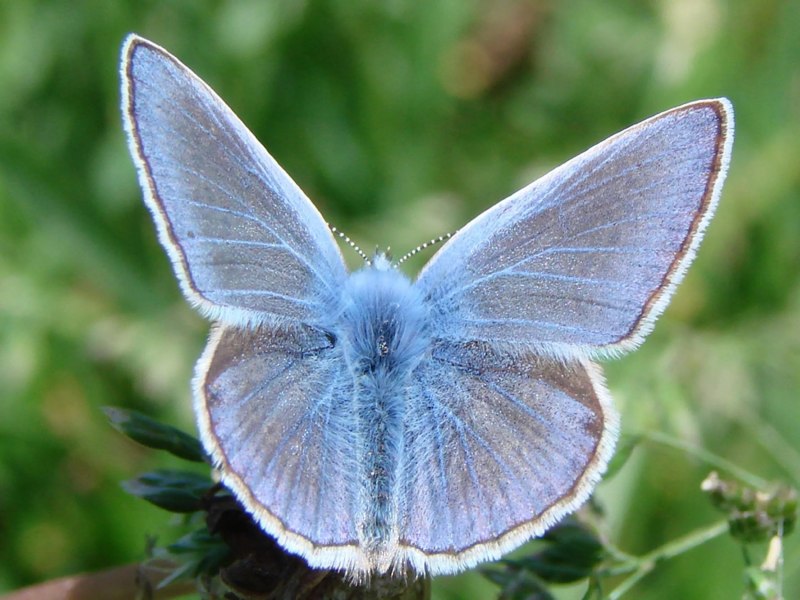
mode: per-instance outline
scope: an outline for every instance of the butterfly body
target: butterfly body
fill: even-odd
[[[351,400],[357,434],[356,452],[361,451],[358,469],[353,475],[358,479],[355,508],[360,545],[377,555],[386,554],[386,548],[396,543],[398,528],[397,523],[398,475],[404,443],[404,424],[417,399],[408,397],[408,382],[412,372],[430,351],[430,331],[427,306],[419,292],[404,275],[389,266],[386,257],[377,257],[373,264],[352,274],[343,288],[341,311],[333,329],[342,345],[343,368],[351,374],[353,393]]]
[[[330,230],[312,203],[218,96],[183,64],[159,46],[133,35],[125,41],[121,67],[124,123],[146,202],[186,298],[216,323],[193,377],[194,406],[202,441],[226,484],[269,536],[313,566],[345,570],[354,580],[393,570],[435,574],[452,573],[500,556],[539,534],[584,503],[608,464],[618,433],[618,419],[595,358],[622,353],[641,344],[688,267],[717,203],[732,148],[732,108],[726,99],[697,101],[654,116],[603,141],[484,212],[447,241],[415,279],[410,280],[380,255],[367,267],[349,274]]]

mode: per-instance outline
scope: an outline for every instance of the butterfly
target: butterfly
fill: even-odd
[[[203,444],[221,472],[221,478],[266,532],[314,567],[340,569],[355,578],[409,569],[430,575],[452,573],[498,557],[543,532],[585,502],[608,465],[618,434],[618,418],[596,359],[635,349],[652,329],[692,259],[717,204],[729,162],[733,137],[733,111],[727,99],[701,100],[668,110],[610,137],[485,211],[447,241],[412,282],[381,254],[363,268],[349,273],[330,229],[313,204],[213,90],[165,49],[132,34],[123,45],[121,71],[123,120],[145,200],[186,298],[216,325],[196,368],[193,384],[194,407]]]

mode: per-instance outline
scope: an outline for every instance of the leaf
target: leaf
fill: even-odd
[[[622,435],[618,444],[614,455],[608,465],[604,477],[604,481],[608,481],[618,473],[627,462],[634,450],[642,440],[642,435]]]
[[[501,591],[497,600],[555,600],[545,584],[532,573],[528,571],[486,569],[481,572],[491,581],[501,587]]]
[[[603,557],[603,546],[592,531],[574,521],[568,520],[548,531],[542,539],[550,543],[544,549],[530,556],[506,562],[517,568],[530,571],[546,582],[557,583],[571,583],[588,577]]]
[[[147,416],[135,411],[114,407],[104,407],[103,410],[114,428],[135,441],[145,446],[156,449],[165,450],[180,458],[195,462],[207,462],[207,457],[199,440],[171,426],[160,423]]]
[[[169,583],[178,579],[203,575],[213,576],[217,574],[222,566],[230,560],[231,551],[220,536],[212,534],[205,528],[201,528],[184,536],[172,544],[166,547],[167,552],[176,557],[180,557],[179,562],[181,566],[159,584],[159,588],[165,587]]]
[[[128,493],[142,498],[155,505],[172,512],[181,513],[195,512],[202,508],[202,498],[214,484],[208,477],[189,472],[168,470],[158,470],[141,475],[134,479],[123,482],[122,486]]]

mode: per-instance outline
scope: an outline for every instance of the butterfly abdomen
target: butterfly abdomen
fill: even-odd
[[[389,567],[397,539],[397,489],[399,461],[403,451],[403,426],[406,415],[406,391],[409,374],[428,351],[427,311],[417,292],[406,278],[397,271],[369,267],[352,275],[343,291],[338,326],[345,356],[353,381],[358,447],[357,524],[360,543],[369,555],[373,568],[381,571]]]

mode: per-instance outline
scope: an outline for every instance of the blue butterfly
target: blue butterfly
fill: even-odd
[[[409,568],[427,574],[452,573],[498,557],[544,531],[585,502],[607,466],[618,435],[618,418],[594,358],[621,354],[641,344],[689,266],[717,203],[730,157],[733,134],[732,107],[726,99],[702,100],[669,110],[614,135],[487,210],[450,238],[412,282],[380,254],[366,267],[350,274],[327,224],[310,201],[213,90],[167,51],[133,34],[124,43],[121,68],[124,123],[146,202],[186,298],[216,324],[195,370],[193,402],[203,443],[219,468],[222,479],[268,534],[314,567],[342,569],[355,578]]]

